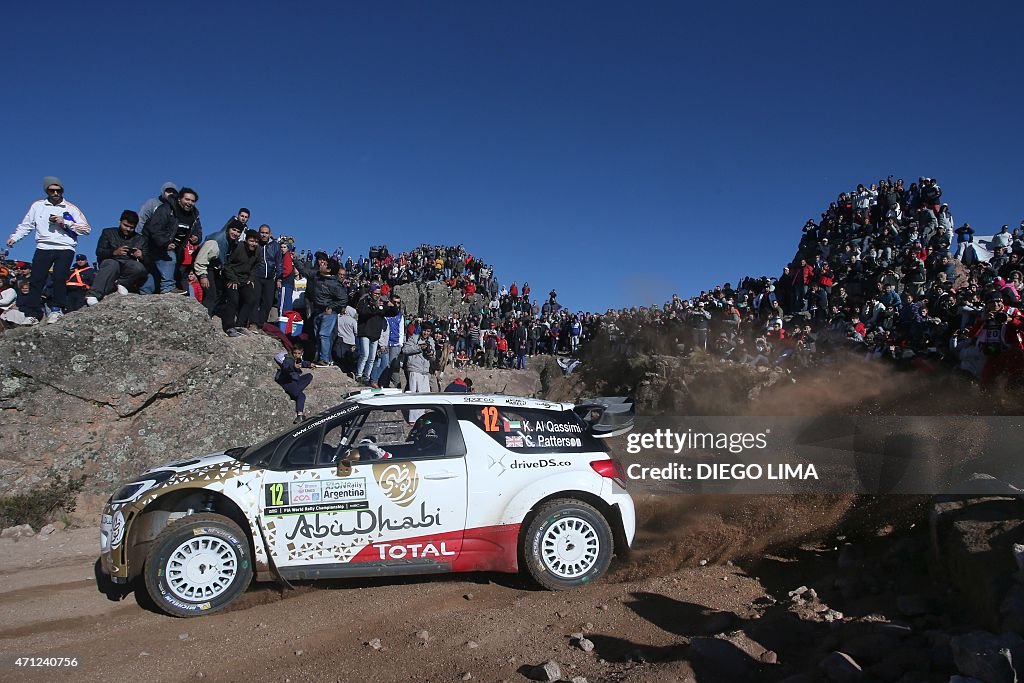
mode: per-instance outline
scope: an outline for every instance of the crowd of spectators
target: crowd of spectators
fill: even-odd
[[[806,222],[794,260],[776,277],[749,277],[658,306],[609,311],[602,315],[565,310],[553,289],[542,302],[527,283],[500,284],[491,266],[459,246],[423,244],[398,254],[379,244],[354,260],[342,251],[296,251],[293,237],[274,237],[269,225],[249,228],[250,209],[243,207],[217,232],[204,237],[196,190],[167,183],[137,211],[124,210],[117,226],[102,230],[93,263],[77,250],[77,238],[91,231],[83,212],[65,198],[61,179],[47,176],[42,183],[46,198],[35,202],[6,244],[35,233],[36,250],[31,262],[4,260],[0,272],[0,319],[11,326],[56,323],[67,313],[112,295],[167,293],[192,296],[219,319],[225,334],[232,337],[261,332],[276,334],[287,344],[304,339],[305,360],[318,367],[338,366],[362,383],[374,387],[396,384],[404,367],[407,386],[418,386],[416,376],[453,366],[462,372],[472,367],[525,369],[529,357],[539,354],[578,356],[582,345],[603,334],[624,354],[655,347],[663,352],[710,353],[733,362],[790,369],[832,362],[835,350],[846,350],[908,366],[951,366],[990,382],[998,375],[1024,373],[1021,312],[1024,224],[1012,231],[1005,224],[982,250],[969,223],[956,227],[937,180],[925,177],[905,188],[903,181],[890,178],[840,194],[820,217]],[[431,320],[409,317],[397,289],[408,282],[448,288],[464,301],[466,311]]]
[[[988,385],[1001,374],[1019,382],[1024,374],[1024,320],[1020,311],[1024,249],[1024,221],[1014,231],[1004,224],[986,246],[974,241],[975,230],[967,223],[956,227],[948,204],[942,202],[942,188],[934,178],[922,178],[908,187],[892,177],[839,195],[818,220],[807,220],[794,260],[777,277],[745,277],[734,286],[727,282],[685,300],[677,296],[662,306],[610,311],[600,317],[597,325],[620,351],[706,352],[737,363],[791,369],[835,362],[835,351],[848,351],[906,367],[937,369],[943,366],[969,373]]]
[[[243,206],[216,233],[204,235],[196,190],[167,182],[137,210],[124,209],[116,226],[102,230],[92,265],[87,255],[77,253],[78,237],[92,231],[82,211],[65,199],[63,182],[57,177],[43,178],[45,198],[35,202],[7,242],[9,246],[34,233],[36,248],[31,263],[5,261],[0,276],[3,294],[1,319],[8,325],[57,324],[64,315],[117,294],[172,294],[193,297],[218,319],[226,336],[235,337],[263,332],[276,335],[288,346],[302,344],[305,361],[314,367],[338,366],[365,385],[386,386],[398,381],[401,367],[406,369],[406,386],[416,385],[426,360],[428,374],[452,365],[464,372],[472,367],[525,369],[529,357],[537,354],[576,353],[584,336],[585,317],[565,312],[552,290],[543,303],[534,298],[529,283],[501,285],[489,264],[467,252],[463,246],[422,244],[409,251],[394,253],[385,245],[372,245],[366,256],[346,257],[340,246],[332,251],[295,250],[295,239],[284,234],[275,238],[268,224],[250,229],[251,210]],[[437,319],[410,318],[396,288],[411,282],[448,288],[463,302],[465,311]]]

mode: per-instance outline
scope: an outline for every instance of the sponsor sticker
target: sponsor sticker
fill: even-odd
[[[320,502],[322,493],[321,482],[317,481],[305,481],[301,482],[293,482],[289,484],[289,500],[291,504],[303,504]]]
[[[321,500],[326,502],[329,501],[341,501],[364,500],[367,498],[367,490],[365,482],[365,478],[353,478],[351,479],[321,481],[322,487]]]
[[[419,478],[417,474],[415,464],[411,462],[397,462],[388,464],[373,464],[373,470],[374,476],[381,489],[390,500],[401,507],[407,507],[414,499],[418,490]]]
[[[264,511],[264,516],[281,516],[337,512],[369,509],[369,504],[367,500],[354,500],[350,501],[344,501],[317,503],[302,505],[296,505],[277,507],[267,507]]]

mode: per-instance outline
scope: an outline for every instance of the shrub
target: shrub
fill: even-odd
[[[59,511],[70,513],[75,510],[77,495],[82,489],[87,476],[66,476],[53,467],[47,470],[44,481],[22,493],[0,496],[0,528],[18,525],[27,524],[37,529],[54,519],[54,515]]]

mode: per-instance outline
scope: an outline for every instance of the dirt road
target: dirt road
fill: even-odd
[[[519,578],[495,574],[323,582],[282,593],[276,586],[256,585],[230,611],[193,619],[173,619],[140,606],[132,594],[116,602],[99,590],[94,570],[98,549],[98,531],[89,527],[0,543],[0,680],[84,680],[337,681],[525,681],[532,667],[551,659],[560,663],[562,680],[613,681],[678,680],[682,681],[779,680],[797,671],[814,670],[821,653],[818,641],[841,633],[856,634],[889,621],[885,611],[894,596],[883,591],[861,605],[839,605],[849,613],[840,623],[825,623],[822,604],[805,613],[785,603],[787,592],[804,583],[826,596],[835,577],[836,553],[829,547],[799,548],[782,557],[750,552],[719,528],[719,546],[665,544],[668,527],[656,524],[639,538],[641,553],[597,584],[571,593],[542,592]],[[18,667],[15,658],[77,658],[77,667]],[[583,631],[595,647],[587,653],[569,638]],[[682,529],[674,529],[674,538],[697,541]],[[732,564],[728,554],[758,557]],[[712,559],[705,567],[697,560],[702,552]],[[704,651],[708,643],[730,649]],[[905,585],[915,585],[920,577],[908,576]],[[658,551],[644,554],[645,543]]]

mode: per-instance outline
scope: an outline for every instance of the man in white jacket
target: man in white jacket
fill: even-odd
[[[43,179],[43,189],[48,197],[33,203],[22,221],[8,239],[6,244],[10,247],[34,230],[37,249],[33,255],[29,297],[24,311],[26,315],[25,324],[37,324],[44,314],[41,298],[52,267],[53,291],[47,323],[56,323],[63,315],[67,297],[66,284],[77,249],[78,236],[90,234],[90,227],[84,215],[78,207],[63,198],[64,189],[62,181],[56,177],[48,176]]]

